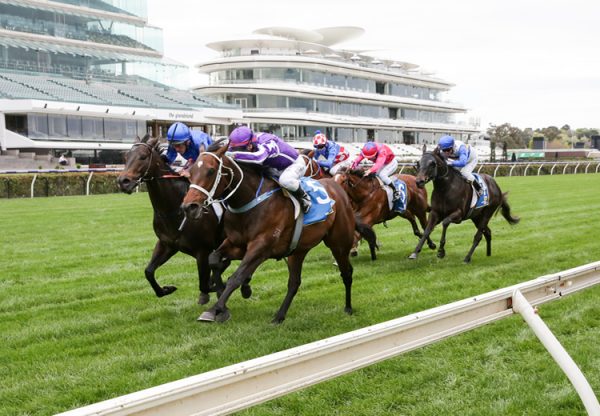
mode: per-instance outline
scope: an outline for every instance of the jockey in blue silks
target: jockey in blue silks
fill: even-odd
[[[189,168],[196,160],[201,152],[205,151],[212,142],[211,137],[206,133],[196,130],[192,130],[186,125],[180,122],[176,122],[171,125],[168,130],[167,135],[168,148],[164,155],[168,163],[174,170],[179,172],[181,176],[189,177]]]
[[[473,185],[478,195],[481,195],[482,190],[480,185],[472,173],[478,161],[476,151],[468,145],[459,140],[455,140],[452,136],[447,135],[440,138],[438,146],[446,158],[447,164],[458,170],[468,183]]]
[[[268,168],[270,174],[278,180],[279,184],[295,196],[301,204],[304,212],[308,212],[312,204],[310,198],[300,185],[300,180],[305,174],[307,167],[304,157],[299,157],[298,151],[279,137],[269,133],[261,133],[255,134],[248,126],[240,126],[233,130],[229,137],[229,151],[227,155],[239,162],[258,164]]]
[[[349,159],[349,152],[342,146],[332,140],[328,140],[326,136],[318,131],[317,131],[313,139],[314,152],[313,159],[318,163],[320,167],[329,172],[332,176],[336,174],[339,169],[343,167],[349,167],[351,163]]]

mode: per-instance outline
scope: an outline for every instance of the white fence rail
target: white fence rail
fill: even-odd
[[[338,376],[481,326],[516,313],[513,309],[513,297],[522,295],[518,313],[525,311],[524,301],[536,305],[579,291],[600,283],[600,261],[547,276],[400,318],[269,355],[194,376],[63,413],[60,416],[123,415],[215,415],[228,414]],[[581,397],[590,415],[600,415],[600,407],[592,391],[592,397]]]

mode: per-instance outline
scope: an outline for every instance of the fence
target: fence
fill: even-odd
[[[580,370],[531,307],[587,288],[600,283],[600,261],[587,265],[545,276],[526,282],[400,318],[230,366],[63,413],[60,416],[123,415],[218,415],[231,413],[341,375],[464,332],[517,313],[521,314],[572,382],[590,415],[600,415],[600,404]]]
[[[42,196],[85,195],[120,192],[116,183],[116,178],[121,169],[110,168],[94,169],[48,170],[8,170],[0,171],[0,198],[16,198]],[[475,173],[485,173],[494,177],[501,176],[532,176],[562,174],[600,173],[600,160],[584,160],[582,161],[552,162],[514,162],[482,163],[477,165]],[[415,163],[399,163],[399,173],[416,174]],[[146,186],[142,186],[140,190],[144,190]]]

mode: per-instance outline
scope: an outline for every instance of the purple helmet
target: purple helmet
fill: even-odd
[[[251,142],[254,135],[252,130],[246,126],[240,126],[233,130],[229,136],[229,148],[232,148],[244,146]]]

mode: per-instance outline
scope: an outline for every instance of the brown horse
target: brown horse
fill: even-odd
[[[354,208],[360,215],[364,223],[372,226],[392,219],[398,216],[404,218],[410,222],[414,233],[419,239],[423,236],[416,222],[415,216],[424,230],[427,223],[427,213],[429,208],[427,195],[427,191],[418,187],[414,176],[401,174],[392,176],[398,178],[406,183],[407,197],[407,208],[404,212],[400,213],[389,208],[387,193],[379,180],[373,175],[365,175],[365,171],[358,169],[346,169],[335,175],[334,180],[341,184],[350,197]],[[370,245],[371,256],[372,260],[376,260],[375,246]],[[431,239],[427,238],[428,247],[435,250],[436,246]],[[355,239],[355,247],[358,242],[358,235]]]
[[[445,249],[444,251],[446,231],[450,223],[460,223],[464,220],[471,218],[477,229],[471,248],[464,259],[466,263],[470,262],[472,255],[483,235],[486,240],[486,256],[491,256],[491,245],[492,235],[488,224],[492,216],[499,210],[504,218],[512,225],[519,223],[519,217],[512,217],[506,194],[502,193],[495,180],[488,175],[482,174],[481,176],[487,185],[489,196],[489,205],[471,210],[470,205],[473,194],[472,188],[457,170],[448,166],[445,159],[438,149],[424,153],[419,163],[416,182],[419,187],[424,187],[427,181],[433,180],[433,189],[431,203],[431,210],[427,226],[424,233],[414,251],[409,258],[416,259],[426,238],[430,235],[435,226],[441,222],[443,227],[438,254],[439,259],[445,257]]]
[[[190,171],[192,184],[182,204],[188,218],[200,218],[218,198],[226,202],[229,208],[224,216],[226,239],[211,256],[211,263],[226,259],[241,259],[240,265],[228,280],[225,288],[215,305],[201,315],[199,321],[222,321],[230,318],[226,303],[235,289],[245,282],[249,282],[256,269],[268,258],[280,259],[286,257],[289,275],[287,295],[272,322],[280,323],[285,319],[287,311],[300,285],[302,266],[307,253],[322,241],[329,247],[338,265],[345,288],[345,313],[352,314],[351,291],[353,269],[349,259],[355,225],[355,219],[348,196],[338,184],[329,178],[320,182],[334,201],[333,210],[324,221],[305,226],[295,248],[290,246],[295,227],[293,203],[284,193],[276,182],[264,176],[256,166],[236,162],[225,154],[227,148],[216,143],[206,152],[202,153]],[[259,200],[258,195],[265,199]]]
[[[148,192],[154,212],[153,227],[158,238],[149,263],[145,269],[145,276],[159,298],[168,295],[176,290],[175,286],[160,286],[155,279],[155,271],[175,254],[180,251],[195,258],[197,264],[200,294],[198,303],[205,304],[209,301],[210,281],[210,270],[207,257],[224,239],[223,227],[212,208],[199,221],[187,220],[183,223],[185,217],[180,205],[189,187],[189,181],[173,172],[165,161],[160,157],[159,140],[146,135],[141,141],[134,144],[128,153],[125,169],[117,179],[121,191],[130,194],[143,182],[147,185]]]
[[[317,161],[313,159],[314,154],[314,150],[304,150],[300,152],[300,157],[304,157],[307,163],[307,167],[306,171],[305,176],[318,180],[326,178],[330,178],[332,177],[330,173],[322,168],[317,162]]]

